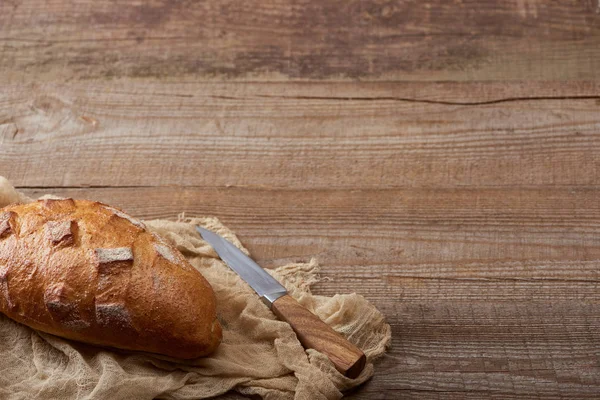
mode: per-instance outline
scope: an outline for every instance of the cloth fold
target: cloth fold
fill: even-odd
[[[0,314],[0,399],[202,399],[212,397],[233,390],[246,395],[258,395],[265,399],[340,399],[343,392],[368,380],[374,373],[373,361],[384,353],[391,340],[391,329],[380,312],[360,295],[348,294],[329,297],[311,294],[311,285],[319,281],[319,267],[316,261],[284,265],[269,272],[281,282],[298,301],[363,350],[367,357],[367,367],[357,379],[348,379],[337,371],[327,357],[317,351],[303,349],[288,323],[277,320],[247,284],[225,265],[210,246],[197,234],[194,225],[201,225],[222,235],[246,252],[234,233],[215,218],[180,218],[180,221],[158,220],[144,221],[149,228],[175,245],[193,266],[201,272],[211,284],[217,297],[218,317],[223,327],[223,342],[217,351],[209,357],[186,361],[150,354],[106,349],[71,341],[33,330]],[[0,208],[12,203],[33,201],[15,190],[5,178],[0,177]]]

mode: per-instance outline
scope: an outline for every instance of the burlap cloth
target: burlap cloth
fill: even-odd
[[[209,357],[186,362],[142,353],[113,351],[70,341],[35,331],[0,314],[0,399],[201,399],[219,395],[231,390],[244,394],[258,395],[266,399],[339,399],[343,392],[368,380],[374,373],[373,360],[382,355],[390,342],[391,330],[381,313],[360,295],[352,294],[329,297],[313,295],[309,289],[318,279],[319,266],[314,262],[285,265],[270,272],[286,286],[292,296],[365,352],[369,363],[357,379],[351,380],[338,373],[324,355],[313,350],[305,351],[288,324],[277,320],[251,289],[219,259],[214,250],[201,239],[194,229],[194,223],[216,231],[242,248],[234,233],[214,218],[196,218],[178,222],[163,220],[145,221],[149,228],[175,244],[193,266],[201,272],[211,284],[217,296],[219,318],[223,327],[223,341],[216,353]],[[0,207],[16,202],[32,201],[14,190],[7,180],[0,176]]]

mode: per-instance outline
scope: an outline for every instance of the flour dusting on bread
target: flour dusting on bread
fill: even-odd
[[[12,219],[14,215],[17,215],[13,212],[8,211],[10,212],[6,212],[0,213],[0,238],[1,238],[8,235],[13,232],[10,224],[10,220]]]
[[[158,243],[154,243],[154,248],[159,255],[168,261],[183,268],[184,269],[189,270],[193,269],[183,257],[175,251],[172,250],[172,246],[166,242],[163,238],[153,232],[152,235]]]
[[[131,248],[127,247],[121,247],[119,248],[99,248],[95,250],[96,254],[99,264],[103,264],[121,261],[133,261],[134,257]]]
[[[77,222],[68,220],[69,221],[49,221],[45,226],[45,232],[46,238],[50,241],[55,245],[59,244],[64,245],[69,245],[73,244],[73,226]]]
[[[123,329],[129,329],[133,328],[129,313],[123,304],[115,303],[110,303],[106,304],[96,304],[96,319],[98,324],[106,326],[114,326]]]
[[[7,306],[11,310],[15,308],[15,304],[14,304],[10,295],[10,293],[8,285],[8,268],[6,267],[0,270],[0,291],[2,294],[6,302]]]
[[[158,253],[159,254],[163,257],[169,261],[173,263],[178,263],[179,259],[175,257],[175,256],[171,250],[167,246],[160,244],[154,244],[154,247]]]
[[[136,219],[129,215],[115,208],[108,206],[103,206],[105,209],[111,212],[115,215],[119,217],[127,220],[131,223],[137,227],[141,229],[146,229],[146,227],[140,220]]]
[[[75,309],[75,304],[69,302],[65,295],[65,283],[57,283],[48,287],[44,293],[44,299],[46,307],[54,319],[66,319],[70,313],[71,315]]]

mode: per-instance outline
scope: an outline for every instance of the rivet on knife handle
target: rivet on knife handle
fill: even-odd
[[[299,340],[305,348],[312,348],[326,355],[333,363],[338,371],[350,378],[356,378],[364,368],[366,362],[366,358],[364,354],[358,347],[351,343],[334,330],[315,315],[301,305],[289,295],[285,295],[274,301],[272,305],[272,310],[277,317],[282,320],[288,322],[296,333]]]
[[[296,333],[299,340],[305,348],[312,348],[328,356],[338,371],[350,378],[356,378],[364,368],[366,361],[364,353],[312,313],[287,294],[286,289],[269,274],[234,245],[219,235],[198,226],[197,230],[205,240],[212,246],[223,261],[254,289],[262,299],[280,319],[288,322]]]

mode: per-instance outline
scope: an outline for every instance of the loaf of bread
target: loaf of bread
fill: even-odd
[[[68,199],[47,199],[28,204],[10,206],[0,210],[0,311],[10,318],[38,330],[69,339],[103,346],[156,353],[179,358],[190,359],[206,355],[214,351],[220,343],[222,332],[216,316],[215,293],[202,275],[189,264],[178,250],[161,238],[147,230],[143,223],[115,208],[96,202]]]

